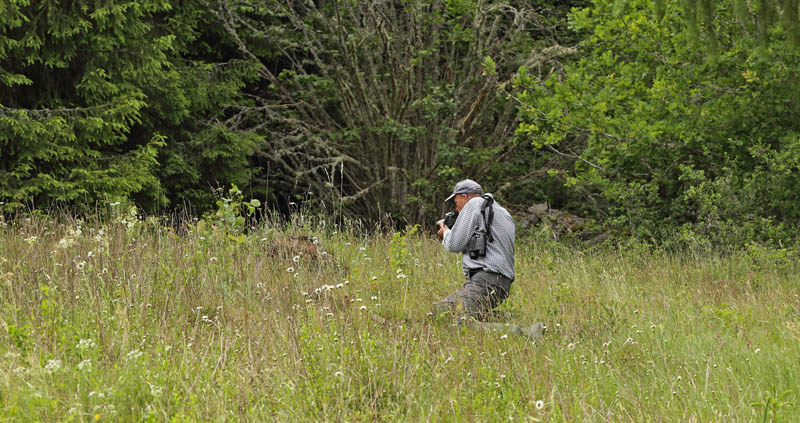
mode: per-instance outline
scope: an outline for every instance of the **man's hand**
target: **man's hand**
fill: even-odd
[[[443,219],[436,222],[439,228],[438,232],[437,234],[440,239],[443,239],[444,234],[445,230],[450,229],[444,224],[444,220]]]

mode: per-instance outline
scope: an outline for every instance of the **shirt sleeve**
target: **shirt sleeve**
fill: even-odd
[[[453,226],[450,230],[445,230],[442,243],[446,250],[452,252],[463,252],[467,247],[470,239],[474,231],[478,226],[481,215],[480,212],[480,206],[484,200],[478,197],[470,200],[463,208]]]

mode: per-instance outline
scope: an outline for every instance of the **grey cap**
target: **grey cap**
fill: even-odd
[[[476,182],[470,179],[466,179],[457,183],[454,188],[453,192],[444,202],[449,202],[453,200],[457,194],[483,194],[483,191],[480,185]]]

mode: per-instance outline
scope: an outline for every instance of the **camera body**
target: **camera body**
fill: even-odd
[[[442,223],[449,228],[452,228],[456,221],[458,216],[458,212],[456,211],[452,211],[454,212],[449,212],[445,214],[444,218]],[[439,229],[438,221],[435,225],[435,230],[439,231]]]

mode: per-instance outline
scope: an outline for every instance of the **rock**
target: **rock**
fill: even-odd
[[[544,215],[548,212],[549,208],[548,204],[546,203],[538,203],[540,204],[535,204],[529,207],[527,211],[529,215],[534,215],[540,217]]]
[[[602,242],[609,238],[608,234],[598,234],[589,230],[586,219],[575,215],[565,211],[551,208],[547,203],[538,203],[530,206],[522,212],[515,213],[515,218],[523,229],[529,230],[535,227],[546,225],[552,233],[555,238],[559,239],[565,236],[569,236],[584,240],[588,240],[587,245],[594,245]]]

